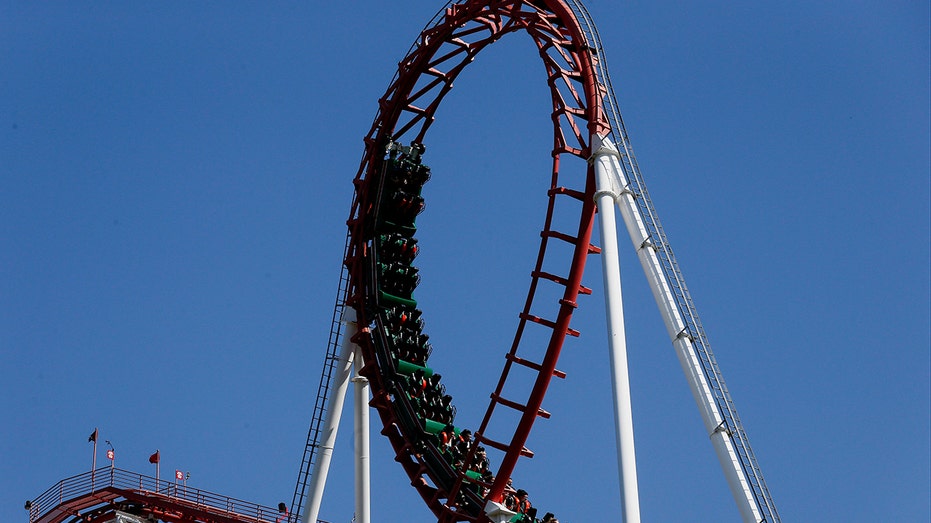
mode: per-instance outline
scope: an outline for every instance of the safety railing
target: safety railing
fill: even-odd
[[[113,493],[117,489],[150,498],[173,503],[182,509],[187,508],[209,512],[235,520],[251,523],[275,522],[281,515],[277,509],[209,492],[169,480],[160,479],[116,468],[107,468],[86,472],[60,481],[28,504],[30,523],[35,523],[60,506],[86,498],[93,500],[92,495],[99,493],[95,498],[105,502],[108,498],[105,493]],[[115,499],[120,496],[115,496],[108,499]]]

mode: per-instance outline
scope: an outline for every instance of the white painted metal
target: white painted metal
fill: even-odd
[[[322,437],[318,449],[319,453],[316,458],[310,480],[309,488],[310,492],[302,512],[302,523],[317,523],[319,512],[343,407],[351,376],[353,357],[356,346],[350,341],[357,331],[357,326],[355,322],[355,311],[347,307],[344,311],[343,323],[344,323],[343,339],[335,370],[334,383],[331,388],[323,427],[321,433]]]
[[[659,259],[649,239],[649,235],[632,192],[627,190],[628,182],[618,160],[619,153],[609,138],[592,135],[592,149],[596,151],[597,165],[603,165],[603,170],[610,179],[605,182],[617,196],[615,200],[619,208],[676,352],[729,485],[744,521],[748,523],[757,523],[763,520],[746,475],[741,464],[731,434],[721,429],[725,424],[693,342],[689,337],[670,285],[665,276]]]
[[[595,150],[592,157],[596,180],[595,198],[600,219],[602,261],[607,321],[609,352],[615,419],[623,521],[627,523],[640,523],[640,513],[632,413],[623,308],[620,267],[615,212],[615,202],[619,195],[620,187],[613,183],[610,158],[618,153],[603,147]]]
[[[125,512],[119,511],[114,511],[112,518],[103,521],[100,523],[147,523],[149,519],[145,519],[139,516],[133,515]]]
[[[484,509],[487,516],[488,516],[492,523],[509,523],[511,520],[517,513],[506,508],[506,506],[497,502],[488,500]]]
[[[355,472],[355,515],[354,522],[359,523],[371,523],[371,497],[370,450],[369,387],[369,380],[358,373],[363,365],[362,353],[357,349],[355,355],[355,375],[352,379],[354,386],[354,422]]]

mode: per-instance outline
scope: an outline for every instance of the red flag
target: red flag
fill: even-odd
[[[150,455],[149,460],[149,462],[154,464],[158,464],[160,460],[160,453],[158,449],[154,454]]]
[[[96,443],[98,438],[98,430],[96,427],[94,431],[90,436],[89,435],[88,442],[92,442]]]
[[[180,470],[176,470],[176,475],[175,473],[176,480],[183,480],[184,478],[183,472]]]
[[[108,449],[107,452],[107,458],[111,460],[111,461],[114,460],[114,450],[112,449]]]

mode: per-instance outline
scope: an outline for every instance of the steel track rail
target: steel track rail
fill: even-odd
[[[580,284],[586,256],[599,251],[589,243],[594,213],[592,169],[574,182],[579,188],[564,187],[559,183],[560,155],[576,156],[583,165],[588,155],[588,138],[593,128],[606,129],[609,125],[598,109],[595,76],[580,32],[571,23],[571,11],[559,2],[555,13],[542,2],[503,1],[450,4],[434,18],[399,64],[398,71],[379,103],[379,110],[366,141],[366,150],[356,180],[356,194],[349,222],[353,241],[346,259],[350,269],[349,304],[356,309],[361,329],[357,339],[367,362],[378,362],[372,342],[372,325],[371,290],[365,276],[365,260],[370,250],[367,228],[379,190],[370,183],[381,170],[387,142],[422,143],[434,113],[457,76],[483,48],[511,32],[527,31],[536,42],[548,74],[553,102],[554,145],[546,223],[541,234],[541,246],[536,267],[531,274],[531,286],[512,349],[507,356],[501,381],[505,381],[514,363],[534,372],[538,375],[526,402],[494,394],[486,419],[498,405],[522,411],[512,436],[495,440],[478,430],[475,441],[505,453],[487,497],[499,501],[518,458],[532,454],[524,446],[536,417],[547,417],[541,406],[549,381],[560,374],[555,368],[564,338],[577,333],[569,326],[578,295],[591,292]],[[386,433],[417,490],[441,521],[459,521],[485,517],[481,514],[467,513],[458,506],[460,480],[449,489],[430,475],[431,469],[413,449],[417,445],[416,436],[404,431],[404,412],[395,411],[397,400],[383,371],[366,370]],[[531,323],[551,329],[550,341],[542,359],[532,360],[516,355],[523,329]],[[558,201],[581,200],[583,209],[576,231],[563,231],[551,227],[553,213]],[[541,264],[552,242],[569,242],[573,251],[563,275],[547,273]],[[564,292],[550,318],[531,311],[537,285],[558,285]]]
[[[758,507],[763,514],[763,521],[774,523],[781,521],[757,460],[750,446],[749,441],[719,367],[680,268],[651,199],[631,145],[618,105],[611,78],[608,72],[604,49],[598,32],[585,6],[578,0],[568,0],[574,11],[582,22],[586,35],[600,58],[598,62],[597,73],[605,94],[603,103],[612,124],[611,136],[619,147],[622,168],[633,186],[628,188],[632,191],[650,234],[650,239],[662,263],[663,272],[667,281],[674,291],[675,303],[687,326],[686,336],[690,338],[696,347],[706,379],[711,383],[717,405],[725,420],[727,433],[731,435],[744,473],[748,476]]]
[[[505,453],[494,483],[487,486],[487,499],[501,501],[504,486],[519,458],[533,455],[524,445],[535,418],[549,415],[540,407],[551,377],[564,377],[555,367],[564,337],[574,332],[569,326],[577,295],[591,292],[580,284],[585,257],[599,250],[590,244],[593,185],[591,168],[587,170],[583,189],[570,189],[559,184],[560,154],[586,159],[592,154],[588,134],[612,137],[620,150],[621,163],[649,233],[649,237],[686,328],[680,334],[694,343],[704,377],[711,385],[715,403],[724,418],[724,430],[731,437],[765,521],[779,522],[772,500],[720,372],[677,263],[644,184],[617,105],[600,38],[589,13],[578,0],[506,1],[447,3],[425,27],[404,58],[380,103],[373,125],[365,140],[366,147],[355,182],[356,194],[351,209],[345,264],[348,269],[348,281],[341,278],[340,293],[360,318],[360,332],[354,339],[362,349],[367,364],[363,371],[373,385],[373,406],[378,409],[387,436],[417,490],[441,521],[485,521],[484,515],[463,511],[457,504],[463,476],[450,488],[442,488],[428,478],[431,469],[413,449],[419,443],[403,429],[403,414],[395,410],[390,384],[377,367],[371,335],[373,325],[364,270],[369,238],[366,227],[377,197],[370,182],[381,171],[386,144],[401,141],[422,144],[439,105],[455,79],[483,48],[510,32],[525,31],[534,38],[547,71],[553,102],[554,139],[552,180],[548,190],[549,202],[537,264],[532,272],[530,290],[498,385],[475,440]],[[552,328],[553,334],[542,361],[530,361],[517,354],[523,330],[531,322]],[[578,230],[570,235],[550,228],[554,205],[567,195],[585,204]],[[527,402],[502,397],[501,391],[514,364],[534,370],[538,376]],[[546,281],[566,287],[554,320],[531,314],[536,287]],[[567,277],[551,274],[542,269],[547,245],[555,239],[570,241],[575,248]],[[510,441],[491,438],[486,432],[492,414],[499,405],[521,411],[521,418]]]

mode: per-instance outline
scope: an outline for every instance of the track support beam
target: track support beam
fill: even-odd
[[[595,199],[598,209],[601,238],[601,252],[607,321],[609,353],[616,431],[616,443],[618,451],[618,467],[620,480],[623,523],[640,523],[640,513],[631,401],[623,307],[615,205],[618,194],[617,185],[611,177],[610,158],[617,152],[601,147],[594,151],[591,159],[595,173],[596,185]]]
[[[358,373],[363,365],[361,351],[357,348],[355,355],[355,375],[352,379],[354,386],[354,419],[355,475],[355,515],[354,522],[359,523],[371,523],[371,504],[370,487],[371,483],[370,464],[370,448],[369,389],[369,380]]]
[[[335,380],[328,402],[322,433],[322,440],[319,444],[319,454],[314,464],[309,485],[310,493],[307,499],[301,518],[301,523],[313,523],[317,522],[341,416],[342,411],[352,372],[353,358],[357,346],[350,340],[355,336],[357,329],[355,311],[347,306],[344,310],[343,321],[344,325],[343,340],[336,365]]]
[[[746,472],[742,466],[731,434],[726,430],[722,430],[726,424],[692,339],[688,334],[686,326],[676,302],[669,282],[662,271],[661,264],[650,238],[632,192],[627,189],[628,182],[621,168],[617,147],[606,137],[592,135],[593,156],[606,174],[605,182],[613,185],[609,191],[616,195],[614,199],[621,213],[676,352],[730,488],[745,523],[757,523],[764,521]]]

